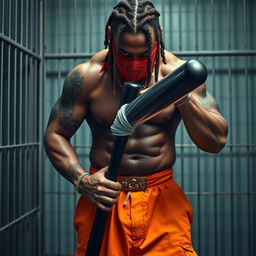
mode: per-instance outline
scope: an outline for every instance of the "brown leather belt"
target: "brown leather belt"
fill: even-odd
[[[121,176],[119,181],[121,184],[121,190],[128,191],[145,191],[147,187],[147,177],[143,177],[139,176],[140,177],[125,176]]]

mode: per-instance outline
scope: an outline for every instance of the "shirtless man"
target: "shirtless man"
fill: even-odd
[[[84,255],[85,250],[94,214],[96,207],[111,212],[101,251],[102,256],[152,255],[167,256],[187,255],[197,255],[191,246],[190,225],[192,221],[192,209],[186,197],[179,186],[172,179],[172,167],[175,161],[175,134],[177,127],[182,119],[189,134],[194,143],[202,150],[212,153],[218,153],[226,143],[227,129],[227,124],[219,112],[217,104],[213,97],[207,92],[205,84],[201,85],[189,95],[166,107],[157,115],[145,123],[138,126],[128,139],[119,170],[119,176],[144,176],[148,179],[146,191],[123,191],[120,183],[107,180],[105,176],[111,153],[113,138],[110,128],[118,111],[123,82],[127,80],[131,81],[140,82],[143,86],[141,93],[172,72],[184,62],[165,50],[158,18],[159,13],[151,2],[146,0],[130,0],[122,1],[115,6],[106,26],[106,34],[105,45],[107,49],[98,53],[87,62],[75,67],[67,76],[61,96],[53,107],[48,126],[45,132],[44,139],[46,152],[57,171],[77,187],[81,196],[75,213],[75,225],[78,235],[76,256]],[[90,174],[86,175],[72,146],[69,141],[84,120],[89,124],[92,134],[92,144],[90,154]]]

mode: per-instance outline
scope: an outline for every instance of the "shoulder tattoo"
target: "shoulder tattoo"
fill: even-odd
[[[60,98],[54,105],[52,113],[54,117],[58,119],[59,124],[69,131],[72,132],[78,128],[81,122],[80,120],[76,120],[73,115],[75,102],[82,93],[84,80],[79,71],[77,70],[73,70],[68,74],[64,83],[64,87]]]

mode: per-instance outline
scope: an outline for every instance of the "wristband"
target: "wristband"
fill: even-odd
[[[84,176],[89,175],[89,174],[85,172],[81,174],[78,178],[75,187],[76,185],[76,189],[79,194],[80,192],[80,184]]]
[[[189,101],[191,97],[191,93],[189,93],[185,100],[184,100],[180,103],[175,104],[175,106],[179,107],[180,106],[181,106],[185,104]]]

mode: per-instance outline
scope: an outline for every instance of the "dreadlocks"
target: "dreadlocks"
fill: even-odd
[[[109,53],[108,58],[110,75],[113,82],[116,83],[117,79],[117,71],[115,66],[112,48],[110,45],[114,37],[118,38],[123,32],[127,32],[136,33],[140,32],[144,33],[147,39],[149,45],[148,54],[148,70],[147,85],[151,82],[152,74],[151,70],[152,64],[151,56],[152,50],[152,41],[150,27],[152,27],[154,31],[156,37],[157,45],[157,49],[155,71],[155,82],[159,81],[158,80],[159,66],[159,59],[160,53],[164,63],[166,64],[166,61],[164,51],[164,45],[161,32],[160,31],[159,18],[160,14],[155,8],[153,4],[150,0],[128,0],[119,2],[115,7],[114,5],[113,11],[108,20],[105,30],[105,40],[104,42],[105,48],[109,48]],[[113,30],[112,37],[109,41],[107,30],[110,25],[112,32]]]

